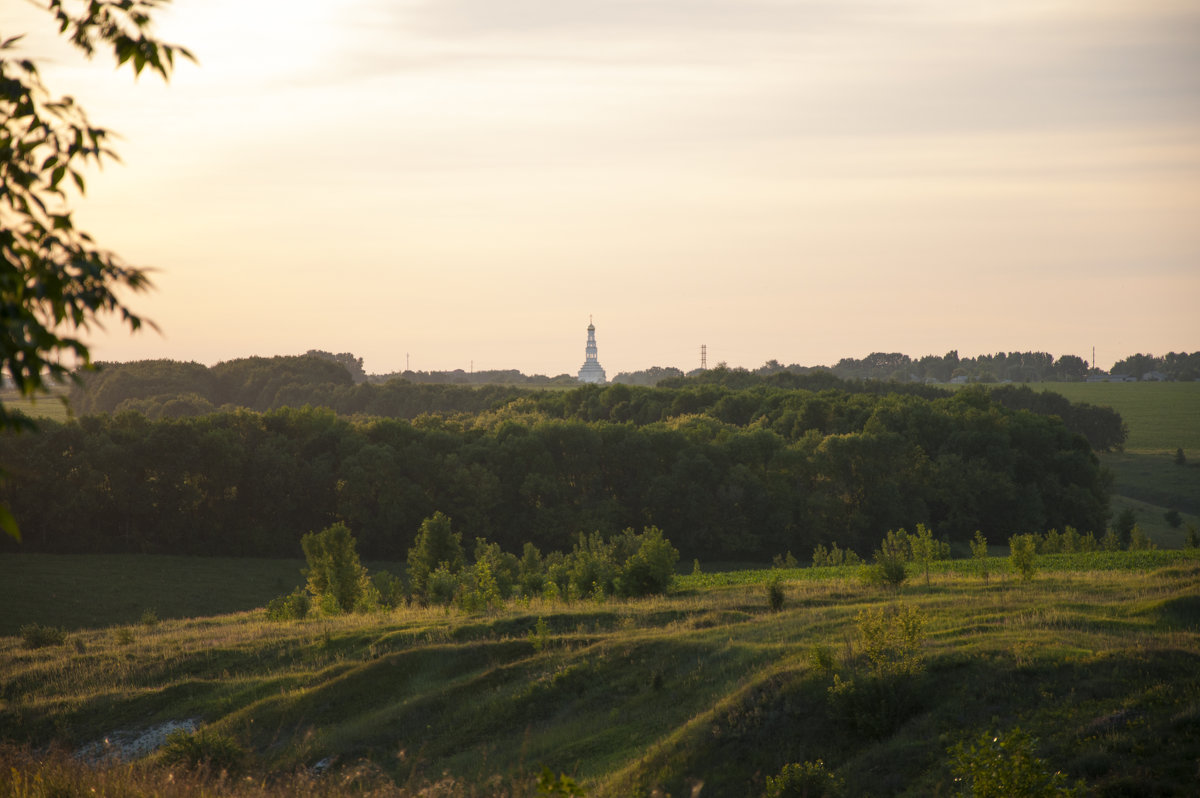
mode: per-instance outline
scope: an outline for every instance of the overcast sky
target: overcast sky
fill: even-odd
[[[770,359],[812,366],[886,350],[912,355],[1034,350],[1096,358],[1103,368],[1126,354],[1200,350],[1200,5],[1193,0],[534,0],[178,0],[158,17],[157,33],[194,51],[200,64],[181,64],[170,85],[76,57],[56,41],[52,17],[16,0],[0,8],[0,36],[28,33],[22,55],[40,59],[49,89],[78,98],[96,123],[120,132],[120,163],[92,175],[76,221],[130,263],[156,267],[156,292],[132,300],[163,332],[96,334],[93,355],[109,361],[164,357],[212,363],[241,356],[351,350],[369,371],[517,368],[527,373],[574,373],[582,363],[589,315],[595,320],[601,365],[613,374],[657,365],[695,368],[705,343],[709,362],[754,368]]]

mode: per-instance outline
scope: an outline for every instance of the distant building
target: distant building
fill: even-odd
[[[1142,375],[1141,380],[1144,381],[1166,381],[1169,379],[1167,374],[1160,371],[1151,371]]]
[[[585,361],[578,373],[578,381],[585,383],[602,384],[606,382],[606,375],[605,371],[598,361],[598,352],[595,337],[595,328],[589,319],[587,342],[585,350]]]

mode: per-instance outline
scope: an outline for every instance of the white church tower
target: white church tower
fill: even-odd
[[[578,373],[579,382],[602,384],[606,382],[606,375],[605,371],[598,361],[598,353],[595,338],[595,328],[589,316],[588,334],[585,352],[585,361]]]

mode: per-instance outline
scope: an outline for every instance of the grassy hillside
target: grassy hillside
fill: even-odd
[[[1120,413],[1129,431],[1124,452],[1100,455],[1101,462],[1112,471],[1114,481],[1113,517],[1127,508],[1134,510],[1139,524],[1158,545],[1168,547],[1182,546],[1188,524],[1200,526],[1200,383],[1146,383],[1046,383],[1033,385],[1033,389],[1054,391],[1073,401],[1108,406]],[[1180,511],[1184,523],[1178,528],[1169,526],[1163,515],[1170,509]],[[1175,465],[1174,458],[1177,449],[1183,449],[1188,463],[1183,466]]]
[[[1111,407],[1121,415],[1129,430],[1125,448],[1129,453],[1173,453],[1180,447],[1200,461],[1200,382],[1140,382],[1136,383],[1036,383],[1029,386],[1036,390],[1048,390],[1061,394],[1071,401]]]
[[[949,748],[987,733],[1009,738],[1018,727],[1037,739],[1035,752],[1047,768],[1087,782],[1094,794],[1189,795],[1200,759],[1200,554],[1177,551],[1047,557],[1031,584],[1017,582],[995,559],[987,582],[966,562],[944,563],[926,588],[922,579],[897,594],[861,583],[854,568],[785,571],[783,611],[768,611],[763,583],[773,572],[686,576],[669,597],[629,602],[523,603],[489,616],[413,608],[383,614],[281,623],[268,622],[260,612],[72,632],[59,644],[29,649],[19,637],[0,638],[0,738],[39,747],[55,742],[71,749],[171,722],[190,721],[248,751],[248,774],[287,773],[332,760],[331,783],[350,793],[388,777],[416,789],[439,780],[443,795],[530,794],[541,766],[574,775],[592,796],[688,794],[703,781],[703,795],[761,795],[767,777],[789,762],[824,760],[854,795],[947,795],[956,791]],[[897,666],[863,619],[900,606],[922,625],[913,669]],[[233,781],[209,794],[266,794]],[[139,776],[163,787],[165,770]]]

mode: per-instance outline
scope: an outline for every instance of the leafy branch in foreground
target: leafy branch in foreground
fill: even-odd
[[[75,226],[66,191],[72,184],[81,195],[87,190],[82,168],[118,158],[108,146],[111,131],[90,124],[84,111],[68,95],[56,100],[44,86],[36,63],[15,54],[22,35],[0,39],[0,329],[0,374],[6,373],[23,397],[49,392],[49,383],[65,381],[77,367],[91,366],[90,351],[82,336],[105,315],[114,314],[133,331],[147,323],[123,303],[118,291],[142,292],[151,287],[146,269],[127,265],[117,255],[99,248],[90,236]],[[178,55],[195,60],[187,49],[163,43],[150,35],[151,12],[163,7],[169,0],[92,0],[76,14],[61,0],[48,0],[44,6],[73,45],[91,58],[98,47],[111,46],[118,66],[129,62],[136,76],[146,67],[168,79]],[[30,430],[32,421],[9,413],[0,404],[0,430]],[[6,509],[0,507],[0,528],[19,539],[16,523]]]

